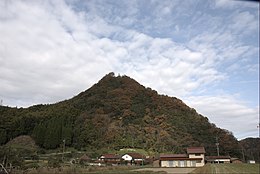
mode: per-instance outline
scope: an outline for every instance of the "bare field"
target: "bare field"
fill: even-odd
[[[140,168],[142,169],[137,169],[133,171],[140,171],[138,172],[144,171],[160,172],[158,171],[163,172],[170,174],[187,174],[193,171],[194,170],[196,169],[194,168]]]
[[[260,170],[259,168],[260,166],[259,164],[206,164],[204,167],[198,168],[191,172],[191,174],[212,174],[210,173],[219,174],[259,174]]]

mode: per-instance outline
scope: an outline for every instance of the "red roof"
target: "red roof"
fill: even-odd
[[[104,154],[99,157],[102,159],[116,159],[120,158],[120,156],[116,154]]]
[[[125,153],[127,154],[133,158],[136,159],[143,159],[146,157],[144,155],[137,153]]]
[[[163,154],[161,155],[160,156],[160,161],[165,161],[180,160],[202,160],[202,158],[189,158],[187,154]]]
[[[205,154],[205,150],[204,147],[188,147],[187,149],[187,153],[190,154]]]
[[[161,157],[159,158],[183,158],[188,157],[187,154],[163,154],[159,156]]]

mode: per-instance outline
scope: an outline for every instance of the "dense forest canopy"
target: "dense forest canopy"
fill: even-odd
[[[204,146],[208,155],[216,155],[216,138],[218,139],[221,155],[229,155],[241,158],[241,147],[236,139],[231,132],[217,127],[213,124],[205,117],[197,113],[195,109],[189,107],[179,99],[159,94],[150,88],[146,88],[131,78],[126,76],[115,76],[114,73],[109,73],[96,84],[87,90],[72,98],[55,104],[41,105],[37,105],[27,108],[12,108],[4,106],[0,106],[0,145],[4,144],[9,140],[21,135],[31,135],[39,146],[46,149],[53,149],[59,147],[65,139],[66,145],[80,149],[87,150],[104,148],[111,149],[117,149],[123,147],[137,147],[158,152],[165,152],[180,153],[184,152],[186,147],[191,146]]]
[[[243,160],[247,161],[250,160],[255,160],[256,162],[260,162],[260,138],[247,138],[245,139],[239,141],[241,142],[239,142],[242,148],[243,156]]]

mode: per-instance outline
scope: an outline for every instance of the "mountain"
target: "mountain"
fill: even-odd
[[[105,76],[97,83],[87,90],[72,98],[58,103],[45,105],[37,105],[27,108],[12,108],[4,106],[0,106],[0,144],[4,144],[9,140],[21,135],[31,135],[39,146],[48,149],[57,148],[65,141],[66,145],[74,147],[78,149],[92,150],[99,149],[118,149],[124,147],[137,147],[152,151],[182,153],[189,146],[205,146],[208,155],[216,155],[216,138],[218,138],[221,155],[229,155],[237,157],[241,157],[241,149],[237,140],[229,131],[218,128],[205,117],[197,113],[195,109],[191,108],[178,98],[164,95],[159,95],[156,91],[141,85],[136,81],[126,76],[115,76],[114,73],[110,73]]]
[[[245,161],[250,160],[254,160],[259,163],[260,161],[260,138],[245,138],[247,139],[240,140],[239,143],[241,145],[244,155],[244,159]]]

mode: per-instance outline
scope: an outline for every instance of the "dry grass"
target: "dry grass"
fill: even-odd
[[[143,171],[133,171],[133,169],[137,169],[135,167],[127,166],[101,167],[95,166],[88,167],[72,166],[63,166],[65,167],[55,168],[41,167],[37,169],[29,169],[25,171],[15,171],[12,173],[16,174],[17,173],[30,174],[164,174],[163,172],[159,172]]]
[[[8,146],[24,148],[34,150],[38,149],[38,147],[35,142],[30,136],[26,135],[23,135],[19,136],[9,141],[6,145]]]

